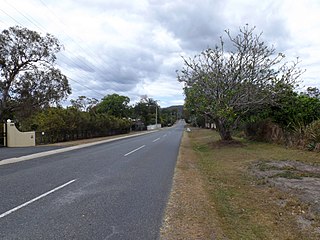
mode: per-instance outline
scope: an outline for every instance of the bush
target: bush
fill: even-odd
[[[78,109],[72,107],[64,108],[56,108],[52,107],[37,113],[30,119],[26,123],[29,125],[24,127],[38,132],[37,143],[50,143],[96,137],[100,137],[125,133],[130,132],[131,120],[119,118],[105,113],[92,114],[89,112],[84,112]]]
[[[245,134],[249,139],[259,141],[263,141],[281,143],[284,141],[284,135],[283,131],[280,126],[274,123],[269,119],[264,119],[266,120],[262,120],[255,122],[251,123],[247,123],[245,127]]]
[[[313,122],[306,127],[305,134],[306,146],[309,150],[313,150],[317,149],[318,150],[320,143],[320,120],[317,120]]]

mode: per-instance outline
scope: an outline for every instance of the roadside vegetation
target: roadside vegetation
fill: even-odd
[[[181,114],[178,107],[167,108],[161,109],[159,105],[151,98],[144,98],[134,105],[130,106],[128,97],[116,94],[112,94],[106,96],[100,101],[82,96],[75,100],[71,100],[71,106],[64,107],[60,106],[44,108],[36,111],[27,118],[20,118],[14,114],[14,120],[21,130],[36,130],[38,143],[50,143],[107,136],[127,133],[131,131],[137,131],[146,130],[148,125],[156,124],[156,113],[155,108],[157,108],[157,122],[163,126],[171,126]]]
[[[193,58],[184,57],[184,67],[178,71],[178,80],[186,85],[184,89],[186,100],[185,106],[187,113],[187,121],[195,126],[214,127],[218,132],[223,141],[232,141],[235,134],[239,134],[255,140],[281,143],[291,147],[305,148],[316,151],[320,150],[319,132],[320,106],[320,90],[316,87],[309,87],[299,93],[297,89],[301,82],[300,78],[304,71],[299,67],[300,59],[287,59],[284,53],[277,52],[273,45],[263,40],[263,33],[257,33],[256,28],[245,25],[235,34],[226,30],[226,37],[221,37],[218,44],[201,52]]]
[[[270,44],[264,41],[262,33],[256,33],[256,28],[246,25],[236,34],[226,31],[226,38],[221,37],[218,44],[201,52],[193,58],[184,57],[184,67],[177,72],[179,81],[185,84],[184,92],[186,97],[184,116],[189,124],[195,128],[184,134],[175,173],[174,182],[162,230],[162,239],[320,239],[320,155],[320,90],[314,86],[306,88],[303,92],[296,91],[304,70],[299,68],[300,59],[287,59],[284,53],[279,52]],[[154,99],[145,96],[137,103],[131,105],[129,97],[116,94],[106,95],[100,100],[83,96],[71,100],[69,106],[62,106],[62,102],[72,93],[67,77],[56,67],[56,55],[64,48],[58,39],[49,34],[43,35],[25,28],[18,26],[3,30],[0,34],[0,123],[11,118],[22,131],[34,130],[38,132],[37,139],[41,143],[56,142],[104,136],[128,132],[132,130],[143,130],[150,124],[160,123],[164,126],[170,126],[183,115],[180,106],[162,109]],[[215,128],[215,131],[204,128]]]
[[[71,88],[69,84],[69,78],[63,74],[56,64],[57,54],[63,50],[63,46],[56,37],[49,34],[44,35],[20,26],[15,26],[0,32],[0,122],[2,123],[8,119],[12,120],[20,130],[25,131],[33,130],[37,131],[37,143],[49,143],[104,136],[128,132],[132,130],[145,130],[148,125],[158,123],[164,126],[171,126],[182,114],[181,106],[170,107],[162,110],[157,101],[144,95],[139,102],[131,105],[129,97],[119,95],[115,93],[107,95],[100,100],[83,96],[70,100],[69,106],[62,106],[62,102],[71,94]],[[1,135],[3,130],[0,126]]]
[[[299,59],[287,60],[285,54],[279,52],[263,40],[262,32],[257,34],[255,27],[244,25],[236,35],[226,30],[226,38],[221,37],[219,43],[212,48],[208,48],[192,58],[184,57],[184,67],[178,72],[178,80],[184,84],[186,119],[192,130],[184,133],[174,178],[173,186],[161,233],[162,239],[243,239],[247,240],[266,239],[320,240],[320,90],[315,87],[310,87],[299,93],[297,88],[304,70],[299,68]]]
[[[206,129],[192,128],[190,133],[185,131],[174,178],[173,188],[166,213],[165,220],[162,230],[162,239],[271,239],[320,239],[320,209],[317,202],[320,197],[319,183],[320,157],[317,153],[301,150],[289,149],[282,146],[268,143],[256,142],[236,138],[237,141],[227,143],[220,140],[219,134],[215,131]],[[309,186],[312,181],[313,188]]]

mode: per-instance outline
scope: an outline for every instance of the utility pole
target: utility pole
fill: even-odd
[[[157,103],[156,105],[156,117],[155,121],[156,127],[157,129]]]
[[[157,124],[158,126],[158,118],[157,120],[158,116],[158,107],[157,102],[161,101],[159,100],[155,100],[156,114],[155,125],[156,123],[156,128],[158,128]]]

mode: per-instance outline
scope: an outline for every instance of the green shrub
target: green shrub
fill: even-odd
[[[319,145],[320,143],[320,120],[315,120],[317,121],[314,121],[306,127],[305,133],[306,147],[310,150],[314,150],[318,143]]]
[[[266,119],[255,122],[247,123],[245,127],[245,134],[249,139],[259,141],[264,141],[271,142],[282,143],[284,138],[284,134],[283,131],[279,125],[275,123],[273,123],[271,119]]]

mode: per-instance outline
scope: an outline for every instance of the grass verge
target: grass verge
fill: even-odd
[[[173,188],[166,213],[164,225],[161,232],[162,239],[246,239],[294,239],[320,239],[320,235],[306,228],[302,229],[297,220],[298,214],[302,214],[305,206],[290,193],[283,192],[271,186],[263,185],[250,173],[249,169],[253,162],[291,160],[312,163],[320,163],[320,158],[319,154],[297,150],[287,149],[277,145],[263,143],[249,142],[240,139],[241,144],[224,145],[218,142],[219,137],[214,131],[201,129],[192,129],[192,131],[184,134],[174,178]],[[303,209],[298,212],[292,209]]]

